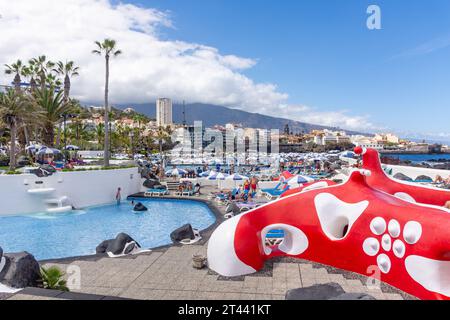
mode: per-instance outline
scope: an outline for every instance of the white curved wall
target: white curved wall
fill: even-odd
[[[393,170],[392,172],[392,176],[398,173],[402,173],[411,178],[414,179],[421,175],[425,175],[430,177],[433,179],[435,179],[437,175],[441,175],[444,179],[450,176],[450,170],[446,170],[426,168],[415,167],[405,166],[391,165],[387,165],[387,167]]]
[[[46,207],[44,199],[55,198],[67,196],[72,205],[78,208],[109,203],[115,201],[115,195],[118,187],[121,187],[122,200],[129,195],[139,192],[141,188],[142,182],[137,168],[128,168],[126,169],[109,170],[66,172],[58,172],[48,177],[40,178],[32,174],[12,175],[0,175],[0,215],[8,215],[32,213],[45,211]],[[27,190],[42,187],[55,189],[54,193],[43,195],[33,194],[29,194]],[[44,181],[43,185],[34,184],[37,181]]]

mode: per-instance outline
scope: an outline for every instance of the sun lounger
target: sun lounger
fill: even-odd
[[[266,192],[265,193],[266,198],[270,199],[268,200],[274,200],[272,199],[277,198],[281,196],[285,191],[289,190],[289,186],[287,185],[281,190],[270,190]]]

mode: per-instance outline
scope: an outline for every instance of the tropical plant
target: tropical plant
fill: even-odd
[[[69,291],[69,289],[66,285],[68,281],[64,280],[65,273],[55,266],[52,266],[48,268],[41,267],[40,270],[41,277],[43,285],[44,288],[54,290]]]
[[[31,120],[29,118],[39,118],[40,114],[33,109],[32,105],[28,99],[20,93],[10,88],[6,93],[0,93],[0,117],[2,121],[10,130],[10,170],[13,171],[16,166],[16,141],[18,128],[24,123]]]
[[[168,141],[168,140],[170,137],[170,132],[168,129],[161,126],[160,126],[157,131],[156,134],[156,138],[159,144],[159,149],[160,155],[163,151],[163,146],[164,142]]]
[[[74,61],[69,61],[65,63],[64,63],[60,61],[55,65],[57,66],[54,70],[54,72],[58,74],[63,77],[64,77],[64,98],[67,102],[68,100],[70,95],[71,85],[71,78],[79,75],[79,67],[75,65]]]
[[[55,64],[54,62],[47,60],[46,56],[45,55],[41,55],[40,57],[34,58],[29,61],[29,65],[34,69],[38,77],[38,83],[40,87],[42,91],[46,86],[47,82],[47,77],[50,73]]]
[[[64,103],[62,91],[56,92],[54,90],[44,87],[44,89],[37,89],[33,98],[33,102],[37,109],[42,111],[44,116],[44,133],[43,142],[48,146],[54,146],[54,127],[60,120],[63,115],[69,113],[71,108],[71,104]]]
[[[107,128],[109,127],[109,103],[108,99],[109,91],[109,62],[111,57],[116,57],[123,52],[116,47],[116,41],[112,39],[105,39],[102,43],[98,41],[95,42],[97,48],[91,52],[94,54],[100,55],[104,54],[105,60],[105,85],[104,122],[104,127]],[[109,150],[109,130],[105,130],[104,149],[104,165],[105,167],[109,166],[109,157],[110,159]]]
[[[6,70],[5,68],[5,73],[9,75],[14,74],[15,74],[13,82],[14,88],[18,91],[20,91],[21,80],[21,76],[23,73],[25,67],[22,62],[21,60],[17,60],[16,62],[10,65],[5,64]]]
[[[99,147],[100,146],[101,146],[104,140],[103,138],[107,135],[105,135],[105,129],[104,131],[105,125],[103,123],[99,123],[96,127],[96,135]]]

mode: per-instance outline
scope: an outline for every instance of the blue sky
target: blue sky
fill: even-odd
[[[257,60],[257,64],[243,73],[255,81],[275,83],[280,91],[289,94],[289,103],[306,105],[323,111],[346,110],[353,114],[370,116],[370,121],[379,126],[405,133],[450,133],[448,122],[450,114],[450,0],[379,1],[350,1],[326,0],[320,1],[230,0],[140,0],[132,3],[169,12],[174,28],[159,30],[161,38],[199,43],[215,47],[223,54],[232,54]],[[382,30],[369,31],[366,27],[366,10],[369,4],[379,4],[382,14]]]
[[[112,62],[110,77],[110,100],[112,104],[149,103],[164,95],[178,101],[216,104],[307,122],[369,132],[391,131],[410,138],[423,137],[450,142],[449,118],[450,110],[450,0],[294,0],[290,1],[262,0],[31,0],[13,1],[0,0],[0,28],[2,35],[0,46],[0,65],[11,63],[19,58],[25,60],[45,53],[52,60],[74,60],[80,67],[80,76],[73,79],[72,97],[101,105],[103,98],[104,66],[100,59],[91,54],[94,41],[110,37],[116,40],[124,53]],[[371,3],[381,7],[382,30],[367,30],[367,8]],[[10,83],[13,79],[0,72],[0,83]]]

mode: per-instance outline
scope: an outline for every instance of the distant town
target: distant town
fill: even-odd
[[[407,153],[416,154],[439,153],[450,153],[450,146],[424,142],[416,142],[401,138],[391,133],[378,133],[373,135],[353,134],[348,134],[346,130],[332,130],[326,129],[294,133],[287,124],[279,133],[279,152],[323,152],[333,150],[347,150],[357,146],[376,149],[383,153]],[[187,129],[191,135],[190,139],[194,141],[194,128],[192,124],[174,122],[172,112],[172,100],[168,98],[161,98],[156,100],[156,119],[147,118],[144,122],[142,117],[136,117],[137,111],[131,106],[125,108],[119,118],[111,121],[111,130],[113,131],[117,128],[127,128],[132,129],[141,128],[143,137],[154,136],[162,127],[172,133],[180,129]],[[233,130],[242,129],[245,137],[259,136],[261,131],[266,133],[267,129],[245,127],[240,123],[216,124],[209,128],[202,128],[203,132],[207,129],[221,132],[225,135],[226,130]],[[83,124],[94,128],[103,122],[103,107],[91,106],[87,108],[92,112],[92,118],[83,120]],[[183,143],[181,135],[178,143]]]

